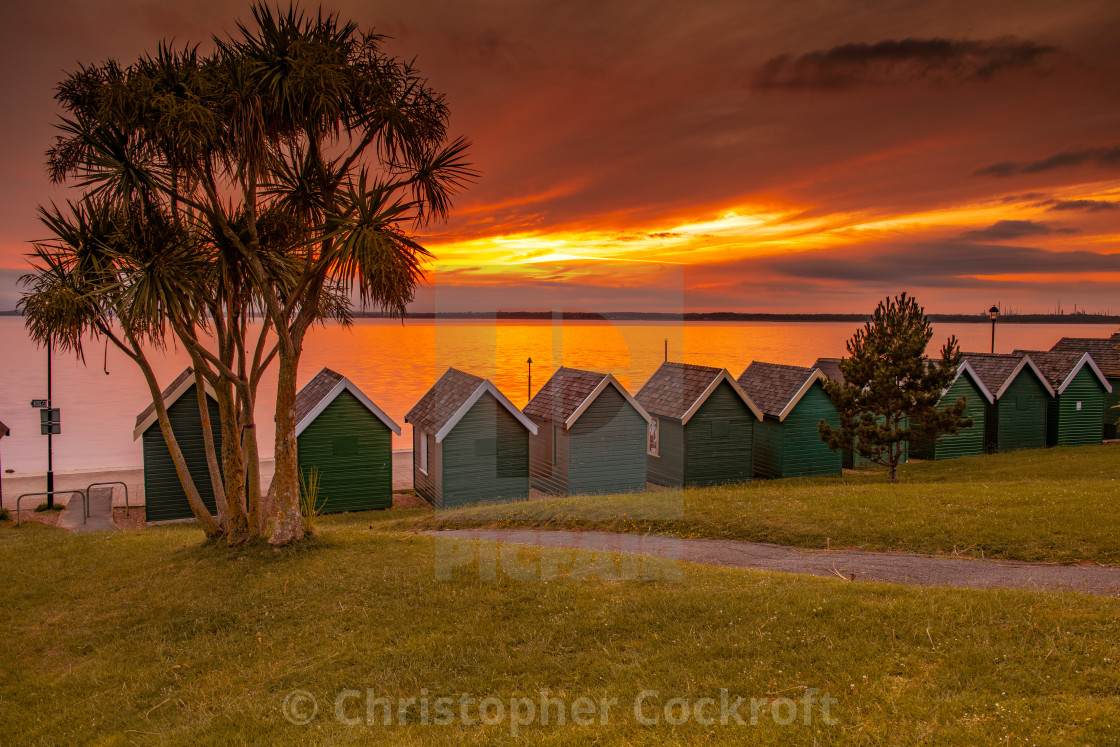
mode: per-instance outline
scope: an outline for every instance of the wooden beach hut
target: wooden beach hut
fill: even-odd
[[[392,433],[401,434],[400,427],[347,378],[328,368],[324,368],[297,393],[295,402],[296,416],[297,457],[300,470],[307,479],[315,469],[319,480],[319,499],[322,512],[329,513],[391,508],[392,504]]]
[[[509,500],[527,497],[529,492],[529,436],[537,432],[537,426],[510,402],[490,381],[450,367],[405,416],[405,421],[413,426],[413,462],[414,484],[416,494],[439,509],[486,501]]]
[[[1047,445],[1047,414],[1050,400],[1055,394],[1044,375],[1029,355],[980,353],[964,353],[964,360],[976,373],[992,397],[985,417],[986,447],[987,452],[999,452],[1019,449],[1042,448]]]
[[[1117,437],[1118,431],[1116,423],[1120,416],[1120,410],[1114,408],[1120,405],[1120,333],[1116,333],[1109,338],[1063,338],[1050,349],[1054,351],[1089,353],[1110,384],[1112,391],[1104,396],[1102,412],[1102,438],[1113,439]]]
[[[158,422],[154,404],[150,403],[137,417],[133,435],[134,440],[142,438],[146,521],[153,522],[194,518]],[[193,368],[188,367],[165,388],[162,394],[173,433],[187,464],[188,470],[203,502],[212,515],[216,513],[215,498],[206,456],[199,405],[197,399]],[[212,389],[205,386],[209,420],[206,426],[211,427],[216,453],[220,457],[222,445],[221,415]]]
[[[648,482],[669,486],[697,486],[747,481],[753,477],[753,440],[755,423],[762,419],[762,414],[726,369],[665,361],[634,397],[650,416],[647,468]]]
[[[764,419],[755,425],[754,450],[754,473],[760,477],[776,478],[841,474],[843,454],[830,448],[819,436],[818,425],[822,418],[834,426],[839,426],[837,409],[823,389],[824,375],[819,369],[754,361],[738,378],[738,384],[763,413]]]
[[[986,424],[989,408],[994,402],[993,396],[966,359],[958,368],[954,380],[941,396],[939,406],[943,410],[955,405],[962,397],[967,401],[964,415],[972,420],[972,425],[961,429],[955,434],[945,434],[932,441],[919,441],[914,443],[911,449],[911,455],[918,459],[939,460],[984,454],[986,450]]]
[[[1030,356],[1045,376],[1055,395],[1048,402],[1047,425],[1047,444],[1051,446],[1070,446],[1099,444],[1102,438],[1101,423],[1105,398],[1112,393],[1112,387],[1090,354],[1073,351],[1015,351]]]
[[[647,450],[650,416],[611,374],[560,367],[523,410],[539,428],[531,440],[530,463],[532,486],[544,492],[558,494],[578,494],[640,491],[647,487]]]

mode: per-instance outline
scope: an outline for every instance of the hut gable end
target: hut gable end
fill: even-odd
[[[739,377],[738,384],[746,394],[760,409],[764,415],[783,420],[796,405],[815,381],[825,379],[824,374],[818,369],[782,364],[777,364],[753,361]]]

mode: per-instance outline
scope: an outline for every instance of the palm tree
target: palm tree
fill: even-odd
[[[165,211],[176,226],[192,226],[216,259],[228,293],[216,310],[196,296],[193,312],[170,319],[178,337],[198,341],[197,326],[211,324],[231,341],[215,353],[200,344],[186,344],[194,359],[236,392],[238,412],[251,413],[259,366],[272,359],[267,342],[249,346],[238,336],[248,309],[259,309],[274,337],[279,380],[276,404],[276,468],[272,486],[273,544],[301,539],[294,405],[299,361],[308,330],[327,317],[349,322],[349,298],[403,317],[430,255],[410,232],[448,215],[453,194],[476,176],[465,160],[468,141],[446,135],[449,113],[442,96],[430,89],[413,66],[383,53],[380,36],[330,14],[307,15],[291,5],[285,13],[255,3],[251,20],[205,55],[190,47],[175,51],[162,44],[156,54],[124,67],[113,61],[77,71],[61,84],[57,96],[67,113],[48,162],[55,180],[74,179],[91,194],[138,201],[142,209]]]
[[[57,209],[41,210],[41,218],[56,239],[37,243],[32,256],[35,271],[20,279],[30,290],[20,299],[31,339],[83,355],[83,338],[90,334],[108,339],[140,367],[152,396],[158,422],[189,504],[208,538],[215,538],[223,532],[219,523],[210,515],[193,480],[170,423],[160,387],[142,344],[164,345],[166,331],[161,319],[173,314],[190,315],[194,312],[181,302],[197,293],[197,256],[184,242],[184,237],[165,225],[145,225],[142,231],[135,218],[135,206],[122,207],[103,197],[91,196],[77,204],[70,203],[68,215]]]

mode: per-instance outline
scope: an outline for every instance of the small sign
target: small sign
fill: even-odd
[[[43,399],[33,399],[30,403],[31,407],[36,408],[45,408],[49,407],[49,400]]]
[[[40,410],[42,424],[55,423],[60,423],[60,408],[45,408]]]
[[[45,423],[41,423],[41,435],[57,435],[61,433],[61,428],[60,423],[55,422],[49,423],[43,422]]]

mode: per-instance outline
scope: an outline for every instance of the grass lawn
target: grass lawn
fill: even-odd
[[[392,513],[325,517],[318,538],[298,550],[278,552],[258,545],[235,551],[205,545],[197,528],[189,524],[103,534],[74,535],[38,525],[0,531],[0,626],[6,637],[0,664],[0,733],[6,743],[167,744],[486,743],[511,741],[510,699],[539,700],[542,689],[571,707],[579,697],[617,699],[605,724],[580,725],[531,723],[519,728],[521,742],[535,744],[791,743],[1102,744],[1114,738],[1120,710],[1120,601],[1072,594],[924,589],[684,565],[660,580],[639,580],[600,559],[558,554],[539,566],[556,572],[491,575],[494,546],[480,542],[483,563],[447,564],[445,539],[396,531]],[[375,699],[499,698],[507,717],[494,725],[465,724],[456,716],[451,725],[419,725],[419,702],[405,708],[410,724],[384,726],[375,702],[375,724],[344,725],[335,718],[335,699],[343,692],[343,717],[363,721],[367,688]],[[778,725],[770,708],[786,720],[810,687],[834,697],[830,726],[816,707],[806,727],[799,709],[793,724]],[[281,705],[292,690],[305,690],[318,701],[318,714],[305,726],[287,722]],[[663,708],[671,698],[684,698],[716,723],[667,723]],[[742,696],[744,725],[720,723],[720,697],[726,688],[730,703]],[[660,725],[639,724],[632,707],[644,689],[660,693],[642,702],[644,719],[660,714]],[[536,568],[537,550],[523,548],[520,567]],[[750,725],[751,698],[757,699],[758,724]]]
[[[1099,446],[1025,451],[937,462],[919,462],[901,467],[901,484],[887,485],[882,470],[869,470],[837,477],[762,481],[721,487],[657,491],[619,495],[568,497],[439,511],[413,522],[425,528],[502,527],[535,528],[578,528],[768,542],[814,548],[846,548],[958,554],[1035,561],[1120,563],[1120,446]]]

